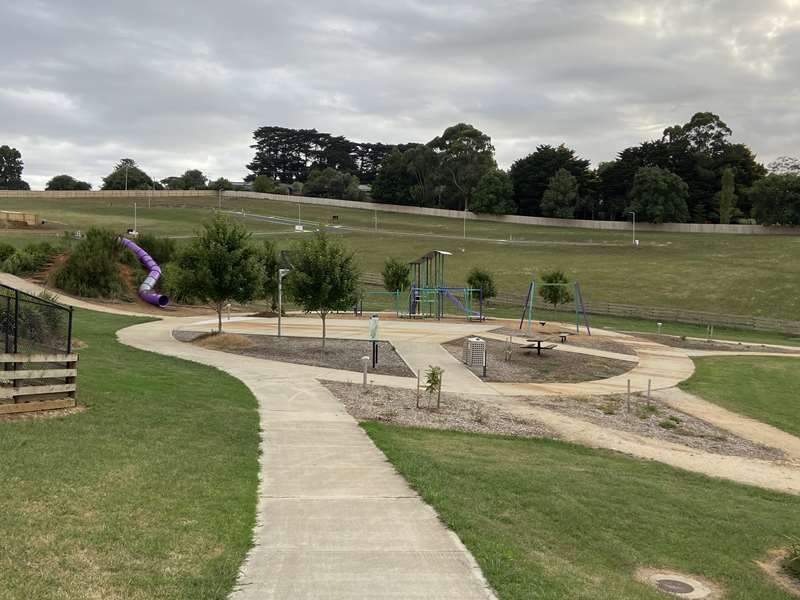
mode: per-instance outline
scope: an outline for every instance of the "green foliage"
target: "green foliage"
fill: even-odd
[[[127,158],[123,158],[115,167],[113,172],[107,176],[103,178],[102,190],[142,190],[153,189],[154,183],[150,176],[148,175],[138,167],[133,159]]]
[[[253,182],[253,191],[260,193],[282,194],[286,194],[285,188],[273,179],[265,175],[258,175]]]
[[[557,310],[558,305],[567,303],[573,300],[573,295],[568,285],[569,281],[565,273],[561,270],[556,269],[542,273],[541,278],[542,283],[551,285],[539,285],[539,293],[543,300],[549,304],[553,305],[553,311]]]
[[[68,258],[55,273],[54,282],[56,287],[70,294],[87,297],[118,297],[124,293],[126,285],[120,273],[119,264],[123,249],[115,233],[105,229],[92,228],[73,250]]]
[[[459,123],[446,129],[442,135],[429,142],[428,146],[436,152],[440,166],[439,179],[445,188],[446,208],[462,209],[469,205],[481,178],[487,173],[495,169],[494,150],[490,137],[471,125],[464,123]]]
[[[789,540],[789,544],[786,557],[784,559],[784,564],[786,568],[795,578],[800,579],[800,537],[794,536],[787,536]]]
[[[482,176],[477,185],[469,209],[475,213],[498,214],[513,214],[515,210],[513,195],[513,187],[510,177],[503,171],[499,169],[493,169]]]
[[[160,180],[169,190],[201,190],[207,187],[208,178],[198,169],[186,170],[183,175],[170,177]]]
[[[208,189],[215,190],[233,190],[234,186],[229,180],[223,177],[221,177],[216,180],[208,183]]]
[[[721,189],[719,197],[719,222],[722,224],[729,224],[734,213],[735,209],[735,179],[733,170],[730,168],[725,168],[722,173],[722,178]]]
[[[256,256],[262,276],[262,286],[258,293],[257,297],[270,302],[273,309],[277,307],[278,281],[279,276],[278,271],[280,267],[279,256],[275,244],[270,240],[263,240],[260,244],[256,246]]]
[[[358,280],[360,275],[353,253],[345,249],[339,241],[331,239],[322,232],[304,239],[297,244],[292,263],[293,268],[286,279],[287,293],[307,312],[317,312],[323,323],[323,333],[322,344],[324,349],[326,333],[326,317],[329,312],[339,310],[350,310],[357,300],[359,292]]]
[[[90,190],[92,186],[88,182],[76,180],[75,178],[69,175],[63,174],[55,176],[49,180],[46,186],[46,191],[83,191]]]
[[[8,258],[16,251],[16,248],[12,245],[4,242],[0,242],[0,263],[4,262]]]
[[[751,188],[749,196],[752,203],[753,213],[759,223],[766,225],[774,225],[795,226],[800,225],[800,175],[794,174],[785,174],[781,175],[771,174],[759,181]]]
[[[34,273],[44,268],[47,264],[59,250],[59,249],[48,242],[40,242],[27,245],[24,248],[15,250],[2,261],[2,270],[15,275],[24,275]],[[7,248],[3,249],[7,252]]]
[[[470,288],[478,289],[482,289],[484,301],[495,297],[497,295],[497,291],[494,279],[491,273],[487,270],[475,267],[470,270],[467,280],[467,283]]]
[[[544,195],[550,184],[551,179],[562,169],[575,177],[580,188],[585,188],[590,176],[590,161],[579,157],[574,150],[562,144],[559,146],[541,145],[537,147],[535,152],[514,162],[510,170],[510,176],[512,180],[515,198],[519,213],[525,215],[542,215],[542,203]]]
[[[638,220],[654,223],[682,223],[689,221],[689,213],[687,205],[688,193],[688,188],[685,182],[678,176],[668,170],[657,167],[643,167],[637,171],[630,194],[630,210],[635,211]]]
[[[145,250],[160,266],[167,264],[175,258],[177,254],[177,245],[175,240],[167,237],[161,237],[148,233],[140,234],[135,243]],[[133,255],[132,251],[127,254]]]
[[[27,183],[21,179],[24,164],[21,158],[21,154],[18,150],[3,144],[0,148],[0,189],[15,190],[26,190],[30,188]]]
[[[548,186],[543,195],[541,203],[541,211],[544,216],[562,218],[573,218],[575,209],[578,199],[578,184],[577,179],[566,170],[562,168],[549,180]]]
[[[440,367],[436,366],[429,366],[425,373],[425,389],[430,394],[439,393],[441,389],[443,374],[444,370]]]
[[[361,199],[361,193],[359,189],[359,182],[358,178],[348,173],[343,173],[331,167],[321,169],[315,169],[311,171],[304,185],[304,194],[309,196],[353,200],[357,200]]]
[[[198,236],[186,247],[177,260],[178,269],[171,270],[172,285],[178,292],[178,296],[192,298],[213,304],[218,316],[218,331],[222,332],[222,314],[225,304],[230,301],[245,303],[252,301],[263,287],[263,277],[256,249],[250,242],[251,235],[243,225],[219,213],[212,221],[205,223]]]
[[[384,284],[384,288],[389,292],[402,291],[409,288],[411,284],[411,273],[410,266],[406,263],[389,256],[386,260],[382,272],[382,276]]]
[[[371,190],[371,194],[377,201],[408,205],[414,205],[431,207],[437,205],[436,194],[437,182],[439,178],[439,159],[435,151],[429,145],[414,145],[404,151],[397,149],[393,150],[384,160],[381,164]]]

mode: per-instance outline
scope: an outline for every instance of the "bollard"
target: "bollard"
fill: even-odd
[[[362,384],[363,388],[367,388],[368,366],[370,358],[367,356],[363,356],[361,359],[363,366],[363,382]]]
[[[662,327],[663,323],[661,322],[657,322],[658,334],[660,335],[662,331]]]

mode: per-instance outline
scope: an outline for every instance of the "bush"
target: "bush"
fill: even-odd
[[[411,284],[411,274],[409,265],[391,257],[385,260],[382,276],[384,284],[384,288],[389,292],[402,291],[408,288]]]
[[[467,283],[471,288],[483,290],[483,297],[484,301],[494,298],[497,294],[495,283],[492,274],[486,270],[476,267],[471,270],[467,279]]]
[[[796,578],[800,579],[800,537],[790,537],[788,542],[790,542],[787,554],[784,560],[784,565],[789,572]]]
[[[45,267],[55,254],[59,252],[58,248],[47,242],[41,242],[34,244],[30,244],[23,249],[17,249],[2,262],[2,270],[15,275],[23,275],[33,273],[40,270]]]
[[[126,285],[120,273],[119,265],[122,248],[114,232],[93,228],[87,232],[86,236],[76,247],[70,256],[55,274],[54,285],[68,293],[88,297],[118,297],[125,291]]]
[[[175,240],[150,234],[141,234],[135,242],[135,243],[145,250],[160,266],[168,263],[176,257],[177,251],[177,245]]]
[[[0,263],[4,262],[8,258],[16,251],[15,247],[7,243],[0,242]]]

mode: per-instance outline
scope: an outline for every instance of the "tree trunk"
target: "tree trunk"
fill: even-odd
[[[217,302],[219,303],[216,303],[216,309],[218,316],[218,333],[221,334],[222,332],[222,317],[223,305],[221,302]]]
[[[322,346],[323,350],[325,349],[326,335],[326,318],[327,314],[326,313],[322,313],[320,314],[322,321]]]

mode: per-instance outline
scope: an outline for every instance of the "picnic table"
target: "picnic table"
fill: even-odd
[[[558,335],[559,335],[561,342],[562,343],[566,343],[569,336],[574,335],[574,333],[570,331],[560,331]]]
[[[536,348],[537,352],[537,355],[541,355],[542,350],[547,350],[552,349],[556,347],[556,345],[552,343],[549,343],[549,339],[540,337],[538,338],[534,338],[526,339],[526,344],[522,345],[522,349],[529,350]]]

